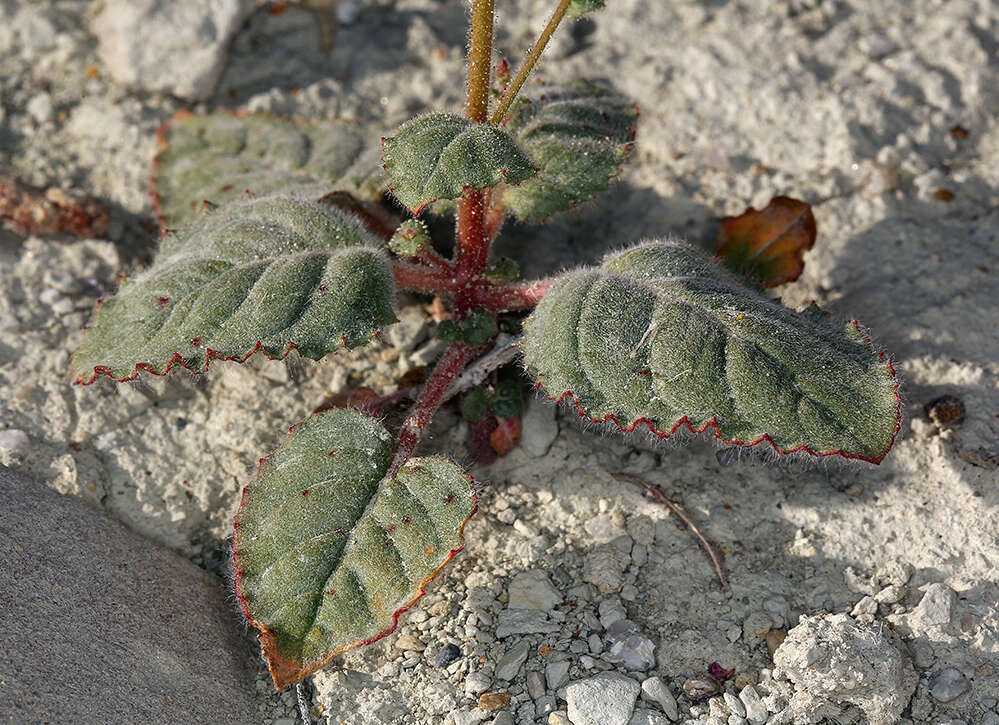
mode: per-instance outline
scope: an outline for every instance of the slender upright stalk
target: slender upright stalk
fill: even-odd
[[[458,318],[463,318],[470,309],[473,290],[481,280],[487,262],[490,242],[487,231],[485,207],[485,192],[480,189],[466,188],[459,202],[456,260],[456,274],[458,286],[455,303],[455,311]],[[470,120],[481,123],[487,120],[491,68],[494,10],[494,0],[472,0],[472,10],[466,107],[466,114]]]
[[[494,0],[472,0],[472,11],[469,54],[469,66],[467,86],[466,113],[469,119],[476,122],[483,122],[487,119],[491,66],[494,11]]]
[[[560,0],[559,4],[529,54],[517,75],[507,87],[490,121],[494,125],[502,121],[530,73],[533,69],[554,32],[563,19],[572,0]]]
[[[403,463],[410,458],[419,443],[424,430],[444,400],[447,393],[456,378],[478,349],[460,342],[454,342],[445,352],[438,362],[419,397],[402,426],[398,436],[398,444],[387,477],[391,478]]]

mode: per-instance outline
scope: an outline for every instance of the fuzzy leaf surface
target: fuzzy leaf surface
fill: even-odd
[[[527,367],[552,398],[574,397],[581,411],[596,421],[612,420],[628,431],[642,421],[663,438],[685,425],[696,433],[714,427],[719,438],[748,446],[767,439],[779,453],[803,451],[816,455],[838,454],[879,463],[891,446],[899,424],[897,385],[891,365],[874,351],[855,322],[839,325],[813,305],[800,312],[791,311],[731,273],[701,251],[680,242],[655,241],[606,257],[601,266],[568,274],[554,284],[525,323],[522,347]]]
[[[387,477],[392,455],[392,438],[378,421],[356,410],[339,408],[323,412],[294,427],[285,442],[261,463],[256,477],[244,491],[232,544],[236,573],[236,591],[248,620],[256,628],[278,690],[321,668],[337,654],[356,646],[374,641],[394,630],[398,615],[422,596],[424,588],[463,546],[463,526],[477,508],[469,477],[445,458],[416,458],[406,462],[392,478]]]
[[[254,196],[293,192],[306,198],[315,199],[333,189],[349,192],[364,200],[377,200],[389,187],[381,166],[379,135],[348,121],[325,121],[307,124],[270,116],[237,115],[222,113],[200,116],[182,112],[166,123],[160,131],[160,151],[156,160],[153,187],[162,228],[177,229],[191,222],[205,202],[220,205],[246,197],[247,192]]]
[[[611,179],[617,176],[632,147],[638,113],[633,102],[606,88],[580,78],[566,85],[534,87],[525,101],[517,105],[506,127],[539,169],[539,174],[516,187],[504,188],[503,203],[521,219],[543,219],[590,199],[599,191],[606,190]]]
[[[535,168],[508,133],[492,125],[474,122],[452,114],[432,113],[404,123],[394,136],[383,139],[383,159],[392,184],[392,193],[415,215],[425,206],[439,199],[458,199],[464,188],[492,187],[504,181],[516,184],[535,174]]]
[[[717,233],[716,246],[717,255],[732,271],[756,279],[765,287],[772,287],[798,279],[804,268],[803,254],[813,247],[817,236],[816,221],[808,203],[785,196],[777,196],[762,210],[750,208],[740,216],[723,218]]]
[[[576,18],[586,13],[600,9],[604,7],[605,0],[572,0],[567,13],[570,18]]]
[[[244,360],[259,348],[271,357],[282,357],[294,346],[303,356],[318,360],[336,349],[364,344],[382,327],[395,321],[393,309],[394,285],[388,259],[377,247],[378,242],[357,219],[345,212],[303,199],[277,196],[235,203],[203,215],[193,226],[165,236],[153,266],[133,278],[123,280],[117,294],[101,304],[73,359],[74,381],[88,384],[101,372],[121,381],[135,377],[140,369],[163,375],[176,362],[195,372],[204,372],[211,358]]]

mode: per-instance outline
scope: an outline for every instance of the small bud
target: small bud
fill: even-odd
[[[426,226],[420,219],[412,218],[404,221],[398,227],[389,241],[389,247],[393,252],[402,257],[409,257],[414,256],[424,249],[430,246],[430,237]]]
[[[485,276],[489,279],[496,282],[508,282],[516,279],[519,275],[519,268],[516,262],[512,259],[504,257],[498,260],[485,271]]]

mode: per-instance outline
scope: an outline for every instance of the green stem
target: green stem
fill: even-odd
[[[498,124],[504,118],[522,86],[523,86],[556,29],[564,17],[572,0],[560,0],[559,4],[529,54],[523,66],[505,91],[500,100],[498,107],[489,121],[493,124]]]
[[[491,70],[494,10],[494,0],[472,0],[473,4],[470,35],[469,62],[466,107],[466,113],[469,119],[475,122],[484,122],[488,115],[488,105]]]

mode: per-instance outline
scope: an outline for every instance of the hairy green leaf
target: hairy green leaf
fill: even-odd
[[[528,100],[517,105],[506,127],[539,168],[538,174],[516,187],[504,188],[503,203],[521,219],[540,219],[567,210],[608,188],[610,180],[617,175],[632,146],[637,113],[635,105],[626,98],[596,84],[580,79],[563,86],[544,86],[532,89]]]
[[[272,357],[282,357],[294,346],[302,355],[316,360],[339,348],[364,344],[380,327],[394,322],[392,273],[387,258],[376,247],[377,241],[353,215],[304,199],[277,196],[235,203],[203,215],[197,222],[179,233],[166,234],[154,265],[134,278],[123,280],[118,294],[102,303],[73,358],[74,381],[88,384],[101,372],[120,380],[135,378],[140,369],[163,375],[176,361],[195,372],[205,371],[211,358],[243,360],[259,348]]]
[[[405,463],[392,477],[388,476],[392,450],[391,437],[379,422],[358,411],[343,408],[326,411],[294,427],[284,444],[262,461],[255,479],[244,491],[232,545],[236,574],[236,591],[248,620],[256,628],[278,690],[321,668],[336,655],[354,646],[371,642],[393,631],[399,614],[422,596],[424,587],[463,546],[463,526],[477,507],[469,478],[451,461],[441,458],[415,458]]]
[[[332,189],[347,191],[365,200],[379,198],[389,187],[381,166],[379,136],[349,121],[328,121],[306,124],[271,116],[239,116],[224,112],[199,117],[182,111],[166,124],[160,132],[161,150],[157,157],[153,186],[162,227],[176,230],[191,221],[205,202],[220,205],[251,195],[257,197],[280,192],[315,199]]]
[[[464,188],[492,187],[503,181],[516,184],[533,175],[536,169],[509,135],[495,126],[479,123],[451,114],[432,113],[404,123],[394,135],[383,140],[385,166],[392,183],[392,193],[415,215],[425,206],[438,199],[458,199]]]
[[[697,433],[713,426],[721,439],[749,446],[768,439],[779,452],[805,451],[815,455],[835,454],[879,462],[890,448],[899,424],[899,402],[893,368],[874,351],[855,322],[839,325],[814,306],[796,314],[726,270],[701,251],[680,242],[655,241],[606,257],[601,266],[568,274],[555,283],[525,324],[523,347],[526,365],[553,399],[573,395],[582,412],[597,421],[612,420],[628,431],[641,421],[663,437],[684,425]]]
[[[571,18],[575,18],[586,13],[600,9],[604,7],[605,0],[572,0],[569,6],[568,15]]]

